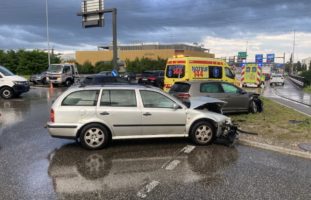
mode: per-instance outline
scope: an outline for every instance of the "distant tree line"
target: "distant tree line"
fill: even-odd
[[[1,65],[7,68],[14,73],[22,75],[28,75],[41,72],[47,70],[48,66],[48,55],[46,52],[38,50],[29,51],[23,50],[16,50],[18,51],[12,50],[6,51],[0,50],[0,65]],[[51,63],[60,63],[60,58],[55,55],[51,55]]]
[[[166,61],[168,60],[159,58],[157,60],[153,60],[148,58],[137,58],[133,61],[127,60],[125,61],[126,67],[126,71],[131,72],[140,73],[147,70],[163,70],[165,69]],[[102,61],[98,62],[94,65],[93,66],[91,62],[88,61],[81,65],[77,63],[76,64],[80,73],[82,74],[86,74],[97,73],[103,71],[110,71],[113,69],[113,65],[112,61],[106,62]]]

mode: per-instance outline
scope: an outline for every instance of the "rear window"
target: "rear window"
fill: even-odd
[[[256,72],[257,71],[257,67],[252,67],[252,72]]]
[[[280,78],[284,76],[280,75],[272,75],[272,77],[279,77]]]
[[[183,78],[185,75],[185,66],[183,65],[168,65],[166,71],[166,77],[171,78]]]
[[[170,92],[188,92],[190,88],[190,84],[186,83],[176,83],[171,87]]]

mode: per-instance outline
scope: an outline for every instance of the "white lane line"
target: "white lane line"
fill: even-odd
[[[186,153],[188,154],[194,150],[195,148],[196,147],[192,145],[188,145],[186,146],[174,154],[171,159],[167,161],[167,162],[163,164],[161,168],[163,169],[167,167],[172,161],[172,160],[182,153]]]
[[[174,160],[168,164],[165,169],[168,170],[174,170],[181,161],[177,160]]]
[[[195,146],[189,145],[187,145],[183,150],[183,152],[188,154],[192,152],[195,148]]]
[[[160,184],[160,182],[158,181],[152,180],[154,181],[152,181],[139,191],[138,190],[137,196],[144,199],[145,198],[147,197],[147,194],[151,192],[156,186]]]

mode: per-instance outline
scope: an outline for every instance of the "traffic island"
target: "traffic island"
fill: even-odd
[[[252,135],[243,133],[239,135],[240,143],[280,152],[298,156],[302,153],[303,157],[311,158],[311,153],[300,148],[298,144],[305,143],[311,143],[311,118],[294,110],[276,103],[271,100],[261,97],[264,103],[264,110],[262,113],[250,114],[235,114],[230,116],[234,122],[238,124],[240,129],[246,132],[256,133],[259,135]]]

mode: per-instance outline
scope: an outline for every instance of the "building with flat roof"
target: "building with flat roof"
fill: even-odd
[[[213,58],[216,56],[209,51],[211,50],[198,46],[183,44],[170,44],[148,43],[140,43],[142,44],[122,45],[118,45],[118,58],[122,61],[128,60],[132,61],[137,58],[141,59],[142,58],[156,59],[160,58],[163,59],[167,59],[171,57],[181,55],[187,56],[202,57]],[[99,46],[97,51],[76,51],[76,63],[82,64],[88,61],[92,63],[93,65],[100,61],[111,61],[113,57],[112,46]]]
[[[311,68],[310,64],[311,66],[311,57],[306,57],[308,58],[302,59],[302,62],[301,63],[306,65],[307,66],[307,70],[310,70]]]

